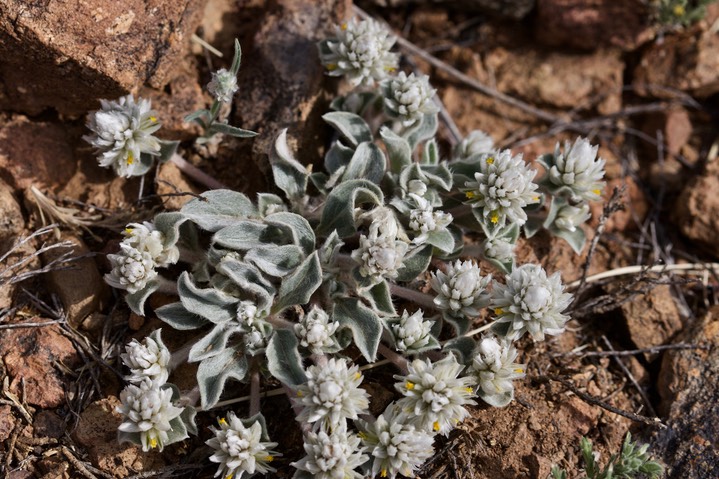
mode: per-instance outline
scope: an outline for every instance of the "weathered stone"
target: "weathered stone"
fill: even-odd
[[[652,187],[658,190],[662,187],[666,191],[679,192],[686,183],[689,171],[677,157],[681,156],[684,162],[691,162],[685,154],[688,150],[688,144],[693,132],[693,128],[689,113],[684,107],[675,106],[669,109],[649,115],[642,126],[642,130],[651,137],[656,137],[659,131],[666,146],[661,158],[658,154],[658,150],[655,145],[645,144],[642,157],[647,160],[649,168],[643,168],[639,170],[646,175]]]
[[[90,257],[72,261],[72,267],[68,269],[54,269],[45,276],[49,288],[58,295],[64,307],[68,322],[76,329],[90,313],[99,310],[100,306],[109,293],[108,287],[102,279],[95,261]],[[66,237],[65,241],[69,241],[74,245],[72,257],[77,257],[89,254],[89,250],[81,239],[74,237]],[[43,254],[44,263],[49,263],[68,250],[64,248],[58,248]]]
[[[624,303],[621,307],[632,342],[639,348],[647,348],[664,344],[683,328],[683,324],[669,285],[659,285],[642,295],[637,296],[630,301]]]
[[[8,405],[0,405],[0,443],[4,442],[10,435],[15,426],[15,418],[12,411],[11,407]]]
[[[701,245],[715,256],[719,256],[719,244],[716,240],[719,236],[719,197],[716,193],[719,189],[719,166],[716,161],[708,164],[705,172],[687,183],[676,203],[674,214],[676,222],[685,236]]]
[[[49,106],[64,114],[81,114],[95,107],[98,98],[115,98],[145,83],[160,89],[171,79],[173,71],[180,61],[199,22],[206,0],[180,0],[169,2],[158,0],[131,0],[120,2],[109,0],[67,0],[59,2],[16,0],[0,0],[0,103],[0,108],[37,114]]]
[[[25,189],[32,185],[41,188],[49,188],[56,191],[70,180],[76,169],[75,155],[72,148],[67,139],[68,134],[64,128],[58,124],[46,122],[34,122],[21,115],[15,115],[0,127],[0,174],[14,189]]]
[[[523,18],[529,14],[535,6],[536,0],[433,0],[432,4],[436,4],[447,10],[453,9],[464,12],[479,12],[503,18],[518,20]],[[378,6],[387,7],[396,7],[411,4],[424,3],[423,0],[373,0]]]
[[[66,429],[66,425],[64,420],[58,416],[54,411],[42,410],[33,417],[33,429],[36,436],[54,438],[58,439],[63,436]]]
[[[599,47],[610,46],[618,47],[624,50],[632,50],[642,43],[652,38],[651,17],[648,3],[641,0],[537,0],[536,38],[547,45],[593,50]]]
[[[662,401],[660,410],[666,415],[667,428],[659,431],[653,441],[658,449],[652,449],[661,454],[667,467],[667,478],[674,479],[719,477],[719,374],[719,308],[714,307],[704,317],[697,320],[682,333],[678,341],[709,346],[707,350],[680,350],[665,352],[658,380],[658,388]]]
[[[120,444],[117,439],[117,429],[122,421],[122,415],[114,410],[120,405],[120,401],[114,396],[110,396],[89,405],[81,414],[77,427],[73,433],[73,438],[87,450],[90,461],[96,467],[116,477],[127,477],[135,473],[159,468],[164,465],[161,454],[157,452],[143,453],[140,447],[126,443]]]
[[[43,408],[54,408],[65,404],[65,396],[63,382],[63,374],[55,368],[54,364],[59,363],[72,368],[79,360],[76,350],[70,341],[60,333],[58,324],[47,326],[20,328],[4,331],[0,338],[0,358],[4,361],[8,374],[11,379],[10,388],[16,394],[20,394],[21,383],[24,383],[24,391],[26,399],[29,404],[39,406]],[[34,318],[24,322],[36,323],[47,321],[40,318]]]
[[[15,242],[24,229],[25,221],[20,206],[14,197],[12,188],[0,178],[0,257],[12,248]],[[9,283],[10,279],[9,275],[4,277],[0,277],[0,310],[11,306],[14,290],[14,286]],[[15,255],[11,255],[2,264],[6,265],[2,269],[6,268],[10,263],[15,263]]]
[[[161,197],[165,208],[169,210],[179,210],[184,204],[193,199],[193,195],[202,192],[202,190],[193,185],[183,174],[174,163],[168,162],[160,165],[156,179],[156,191]],[[175,196],[162,196],[163,195],[177,195]]]

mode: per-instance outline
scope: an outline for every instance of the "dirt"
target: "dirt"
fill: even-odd
[[[189,162],[230,187],[252,196],[269,187],[268,146],[281,128],[289,128],[291,147],[304,164],[320,164],[331,134],[320,118],[340,84],[322,73],[314,44],[353,11],[349,0],[188,0],[160,8],[161,2],[135,2],[123,11],[100,5],[88,14],[67,13],[77,0],[43,10],[43,2],[31,2],[11,30],[7,12],[0,8],[0,39],[0,54],[13,46],[13,54],[0,59],[0,257],[20,238],[51,220],[48,211],[69,211],[92,226],[65,220],[55,236],[35,239],[0,263],[0,469],[13,479],[76,477],[212,477],[216,469],[207,459],[209,428],[221,410],[198,415],[200,435],[152,454],[116,441],[118,395],[123,385],[117,356],[125,343],[163,325],[152,313],[144,318],[130,313],[118,293],[109,291],[101,277],[110,270],[105,255],[116,251],[124,223],[150,219],[156,211],[177,209],[204,189],[168,162],[149,174],[141,191],[139,180],[119,178],[99,167],[84,140],[84,113],[100,99],[134,91],[150,97],[163,120],[162,137],[182,141],[180,149]],[[402,66],[429,74],[447,112],[463,135],[476,128],[490,132],[497,144],[523,153],[526,162],[581,133],[600,145],[600,155],[607,160],[606,203],[616,188],[623,188],[622,209],[601,221],[604,204],[596,203],[585,231],[590,241],[603,228],[592,250],[576,255],[568,244],[543,232],[517,245],[517,262],[537,262],[569,282],[595,274],[629,266],[717,261],[719,226],[717,142],[719,42],[716,35],[717,1],[705,19],[684,29],[660,28],[649,19],[646,2],[550,0],[422,2],[378,0],[358,3],[419,46],[470,77],[556,119],[548,122],[529,110],[476,91],[445,70],[406,56]],[[577,296],[567,332],[544,343],[521,342],[519,361],[529,363],[527,378],[517,383],[516,399],[507,408],[470,407],[471,416],[447,438],[436,441],[436,454],[416,475],[421,478],[546,478],[552,465],[564,466],[572,477],[581,477],[580,437],[589,437],[603,461],[617,451],[627,431],[650,444],[673,478],[706,478],[719,476],[717,420],[717,277],[712,273],[684,277],[664,271],[654,275],[629,274],[588,283]],[[183,115],[211,101],[204,89],[212,70],[228,64],[235,36],[243,43],[243,64],[230,122],[258,132],[258,138],[226,141],[216,150],[191,144],[198,129],[181,121]],[[1,274],[8,260],[31,256],[44,242],[70,238],[84,258],[65,268],[10,286]],[[280,442],[277,477],[292,477],[291,463],[302,455],[301,433],[286,397],[262,398],[271,436]],[[391,367],[369,370],[365,380],[375,414],[395,398]],[[656,413],[666,427],[648,426],[601,407],[605,405],[649,417]],[[195,366],[186,366],[174,372],[172,380],[185,390],[193,386]],[[214,58],[188,39],[194,31],[225,54]],[[187,334],[166,329],[162,336],[173,350],[187,342]],[[591,352],[667,347],[620,357],[597,357]],[[452,138],[444,123],[438,133],[442,157],[449,155]],[[17,70],[17,58],[29,51],[42,53],[35,64]],[[38,188],[56,207],[40,211],[30,187]],[[149,312],[175,299],[157,294],[148,300]],[[247,385],[232,382],[228,397],[247,394]],[[40,268],[52,258],[30,260],[26,268]],[[670,349],[678,342],[706,349]],[[70,20],[66,29],[57,30],[64,13]],[[66,318],[69,324],[48,324],[56,317]],[[230,408],[244,414],[245,403]],[[15,9],[18,1],[0,0]]]

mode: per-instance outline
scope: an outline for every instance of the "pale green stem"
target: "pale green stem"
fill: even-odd
[[[406,375],[408,371],[408,360],[388,347],[381,342],[378,347],[378,352],[385,358],[394,364],[401,372],[401,373]]]
[[[260,370],[257,357],[253,357],[250,369],[250,397],[249,416],[252,417],[260,412]]]
[[[391,294],[414,303],[422,308],[427,309],[437,310],[438,308],[434,301],[434,297],[428,294],[395,284],[390,284],[390,290]]]
[[[217,180],[211,176],[207,174],[188,162],[181,156],[175,152],[169,160],[174,164],[184,173],[198,183],[203,185],[210,189],[227,189],[227,186]]]

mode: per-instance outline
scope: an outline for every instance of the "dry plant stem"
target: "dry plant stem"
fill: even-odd
[[[199,335],[186,343],[177,350],[172,353],[171,358],[167,366],[168,370],[172,371],[188,360],[190,350],[197,342],[203,336]]]
[[[662,345],[646,348],[631,350],[615,351],[617,350],[605,351],[583,351],[564,353],[552,356],[555,357],[575,356],[584,357],[617,357],[632,356],[645,353],[655,354],[667,350],[683,350],[692,349],[707,350],[711,348],[706,345],[691,344],[683,343]]]
[[[97,476],[96,476],[88,470],[82,462],[78,460],[66,446],[61,446],[62,453],[67,459],[75,468],[82,476],[88,479],[97,479]]]
[[[702,274],[707,271],[719,272],[719,263],[688,263],[684,264],[662,265],[657,265],[649,267],[640,265],[623,267],[610,270],[586,277],[585,283],[594,283],[606,279],[621,276],[651,273],[663,273],[668,272],[690,274]],[[566,285],[568,290],[572,290],[576,289],[582,284],[582,280],[578,280]]]
[[[276,316],[275,315],[271,315],[266,318],[266,321],[276,329],[293,329],[295,324],[295,323]]]
[[[651,418],[646,416],[635,414],[615,407],[607,403],[600,399],[586,393],[582,391],[567,380],[560,377],[548,375],[547,376],[542,375],[533,378],[543,382],[552,381],[559,382],[581,399],[589,404],[595,405],[613,413],[623,416],[633,421],[662,428],[666,427],[658,417]]]
[[[536,117],[551,123],[564,123],[564,121],[558,116],[532,106],[522,101],[512,97],[480,83],[476,80],[466,75],[400,36],[397,36],[397,43],[403,48],[411,54],[419,57],[433,66],[446,72],[468,86],[486,95],[494,98],[517,108]],[[354,10],[357,15],[364,19],[369,19],[373,17],[355,5]]]
[[[175,152],[170,159],[171,162],[177,166],[180,170],[198,183],[203,185],[210,189],[227,189],[225,185],[188,162],[181,156]]]
[[[378,353],[379,353],[393,364],[400,370],[402,374],[406,375],[408,372],[408,360],[399,354],[392,350],[384,344],[380,342],[378,348]]]
[[[427,309],[436,310],[437,307],[434,303],[434,298],[428,294],[395,284],[390,284],[390,290],[391,294],[414,303],[423,308]]]
[[[260,366],[257,357],[253,357],[250,368],[250,396],[249,417],[253,417],[260,412]]]

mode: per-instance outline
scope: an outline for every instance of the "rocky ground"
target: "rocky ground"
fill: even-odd
[[[619,196],[605,222],[601,205],[594,210],[587,236],[600,234],[591,255],[576,256],[565,242],[541,235],[520,244],[519,258],[562,273],[565,284],[608,270],[607,278],[580,285],[568,332],[545,344],[524,344],[523,361],[531,363],[527,379],[518,386],[517,399],[507,409],[472,407],[472,417],[437,446],[437,454],[418,475],[424,478],[546,478],[552,464],[560,464],[574,477],[580,474],[579,437],[588,436],[605,459],[617,450],[627,430],[650,445],[671,478],[719,478],[719,316],[715,262],[719,252],[719,3],[712,4],[702,20],[683,28],[662,27],[653,21],[648,2],[637,0],[543,0],[424,2],[367,0],[357,3],[372,15],[386,20],[402,38],[403,65],[430,75],[446,110],[439,134],[443,151],[449,152],[454,127],[463,135],[476,128],[489,132],[500,146],[524,152],[527,159],[553,149],[555,142],[582,134],[601,144],[600,154],[607,160],[607,203],[616,187]],[[340,83],[323,75],[314,43],[354,11],[348,0],[280,0],[80,1],[0,0],[0,422],[0,475],[10,478],[213,477],[204,444],[214,412],[200,416],[200,437],[150,454],[116,440],[118,394],[123,385],[117,359],[122,344],[159,326],[159,319],[133,315],[101,278],[110,268],[104,254],[116,251],[122,227],[129,221],[145,220],[161,209],[176,209],[191,196],[176,193],[203,191],[169,162],[150,174],[140,195],[140,180],[119,178],[99,167],[83,138],[85,112],[97,108],[98,98],[113,98],[130,91],[151,98],[163,121],[162,137],[181,140],[186,159],[216,179],[251,196],[268,188],[267,146],[279,129],[288,127],[302,163],[319,163],[330,133],[320,118]],[[212,70],[225,65],[237,37],[245,51],[231,123],[260,133],[253,141],[227,141],[212,155],[189,142],[197,132],[180,118],[211,101],[203,89]],[[270,435],[280,441],[279,477],[291,477],[289,463],[301,455],[301,432],[284,426],[295,422],[285,397],[263,399],[263,406],[281,420],[270,423]],[[367,377],[377,411],[391,401],[391,371],[380,368]],[[224,52],[224,60],[212,56],[191,39],[193,32]],[[178,372],[177,384],[192,381],[192,370]],[[152,297],[151,309],[163,303],[163,297]],[[170,346],[182,339],[168,335]]]

